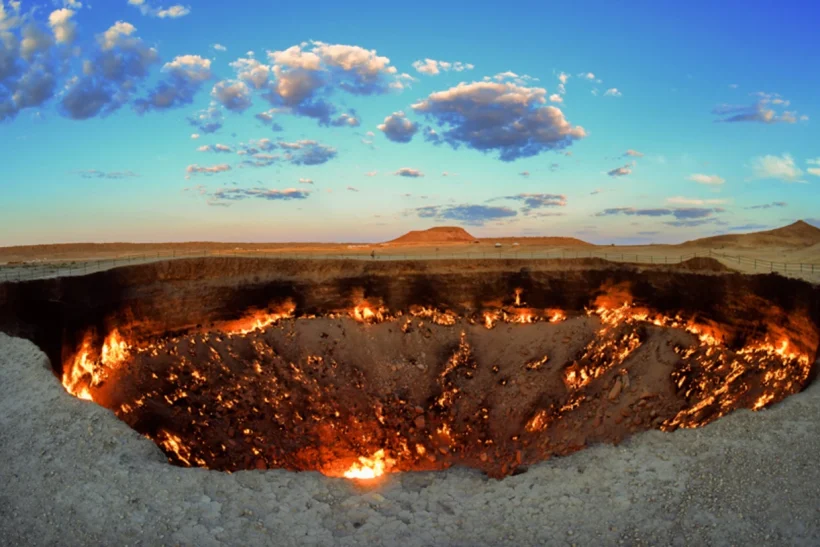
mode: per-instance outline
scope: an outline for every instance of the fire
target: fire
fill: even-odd
[[[263,311],[256,311],[247,316],[237,320],[228,322],[220,326],[220,330],[230,335],[245,335],[255,331],[261,331],[283,319],[289,318],[293,316],[295,309],[295,305],[292,301],[288,301],[273,312]]]
[[[518,288],[519,289],[515,289],[515,295],[514,293],[515,302],[515,306],[517,307],[522,305],[521,300],[521,295],[523,291],[522,289]]]
[[[176,435],[163,431],[164,439],[159,442],[167,451],[174,453],[179,460],[187,466],[191,467],[190,455],[188,449],[183,444],[181,439]]]
[[[558,323],[566,320],[567,317],[564,311],[559,309],[547,309],[546,312],[548,317],[549,322],[554,323]]]
[[[381,322],[385,320],[388,314],[387,310],[382,307],[373,308],[366,304],[359,304],[352,310],[351,315],[355,320],[364,323],[372,323]]]
[[[101,355],[101,363],[107,367],[112,368],[118,365],[127,359],[130,349],[129,345],[121,338],[118,331],[115,328],[107,337],[102,348]]]
[[[395,460],[386,457],[384,449],[379,449],[370,457],[359,456],[358,462],[354,462],[343,474],[346,479],[371,480],[381,476],[388,471],[389,467],[395,464]]]
[[[100,358],[99,362],[92,360],[91,355],[93,351],[90,334],[86,336],[80,349],[70,363],[64,367],[62,383],[67,392],[81,399],[92,401],[93,397],[90,388],[100,385],[107,375],[108,371],[115,369],[129,357],[130,347],[115,328],[106,338],[100,352]]]

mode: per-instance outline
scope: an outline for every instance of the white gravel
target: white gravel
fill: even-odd
[[[68,396],[50,370],[46,357],[31,342],[0,335],[0,545],[194,545],[200,547],[223,545],[634,545],[820,545],[820,384],[767,411],[738,411],[703,429],[641,434],[617,447],[599,446],[531,467],[527,473],[497,481],[463,468],[436,473],[411,473],[389,476],[375,486],[365,487],[313,473],[252,471],[230,474],[169,466],[156,445],[125,426],[109,410]]]

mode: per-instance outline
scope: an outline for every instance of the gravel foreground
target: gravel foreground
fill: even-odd
[[[61,387],[44,354],[29,341],[0,336],[0,545],[189,545],[201,547],[225,545],[711,545],[820,545],[820,415],[820,385],[816,384],[771,409],[758,412],[738,411],[702,429],[643,433],[617,446],[598,446],[530,467],[528,472],[499,481],[465,469],[388,476],[375,485],[362,485],[313,473],[243,471],[233,474],[171,467],[155,444],[137,434],[104,408],[71,397]]]

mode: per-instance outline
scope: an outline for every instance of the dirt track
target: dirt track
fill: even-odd
[[[815,545],[820,541],[820,470],[815,461],[820,449],[820,384],[763,412],[738,411],[702,429],[643,433],[617,447],[600,446],[530,467],[529,472],[497,481],[467,469],[392,475],[367,490],[343,479],[330,479],[317,474],[280,471],[225,473],[171,467],[153,443],[137,434],[103,408],[73,398],[63,391],[42,353],[32,343],[0,334],[0,475],[0,543],[12,545],[355,545],[364,544],[446,545],[615,544],[720,545],[738,544]]]

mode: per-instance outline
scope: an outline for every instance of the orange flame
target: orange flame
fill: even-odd
[[[371,480],[381,476],[387,471],[389,467],[396,463],[393,459],[385,457],[385,453],[383,449],[379,449],[370,458],[362,456],[358,458],[359,462],[354,462],[347,471],[344,472],[343,476],[348,479]]]
[[[364,323],[374,323],[384,321],[387,315],[387,311],[384,307],[372,308],[366,302],[358,305],[352,310],[351,315],[355,320]]]
[[[80,350],[73,359],[64,369],[62,383],[67,392],[83,400],[93,400],[90,388],[99,385],[105,378],[107,371],[115,369],[128,357],[130,350],[129,344],[123,340],[115,328],[106,338],[100,352],[100,362],[95,362],[90,357],[92,351],[90,334],[86,335]]]
[[[262,311],[254,312],[250,316],[226,323],[222,326],[221,330],[228,334],[248,334],[255,331],[262,330],[282,319],[292,317],[296,307],[292,301],[288,301],[273,313]]]

